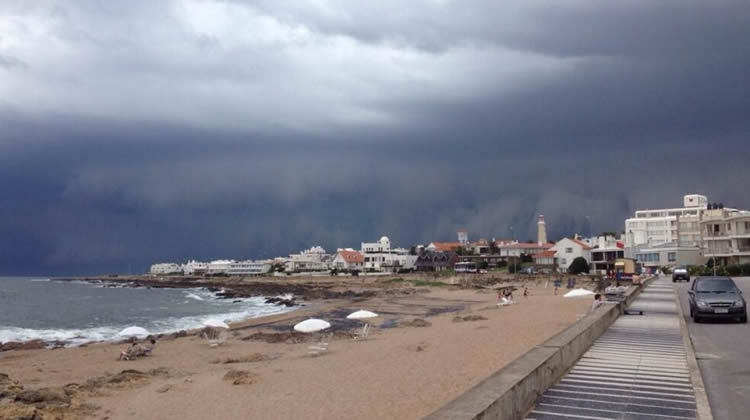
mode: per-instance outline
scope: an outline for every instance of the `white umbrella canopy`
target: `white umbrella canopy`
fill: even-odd
[[[563,297],[569,298],[574,297],[581,297],[595,295],[593,294],[595,293],[585,289],[579,288],[580,289],[575,289],[565,294]]]
[[[228,329],[230,328],[228,324],[221,320],[217,319],[210,319],[204,322],[203,321],[203,325],[209,327],[224,328]]]
[[[350,319],[366,319],[373,318],[378,316],[379,315],[375,313],[370,311],[363,310],[359,310],[350,314],[345,318]]]
[[[293,328],[295,331],[307,333],[312,332],[320,331],[328,328],[331,326],[329,322],[319,319],[312,318],[296,324]]]
[[[145,337],[151,334],[147,330],[141,327],[133,326],[125,328],[117,334],[122,337]]]

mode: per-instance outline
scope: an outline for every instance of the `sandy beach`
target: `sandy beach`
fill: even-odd
[[[232,325],[227,342],[213,349],[198,335],[160,340],[153,355],[133,361],[117,361],[117,356],[126,344],[94,344],[83,347],[48,350],[20,350],[0,353],[0,384],[0,418],[19,418],[36,413],[37,418],[162,419],[243,418],[266,419],[291,418],[320,419],[343,418],[376,419],[417,419],[429,414],[530,349],[574,323],[590,307],[590,299],[565,299],[539,284],[530,285],[531,297],[525,298],[517,290],[514,305],[498,308],[496,292],[486,289],[447,287],[383,287],[373,296],[319,300],[293,312]],[[333,322],[332,333],[307,335],[291,333],[293,324],[314,315]],[[352,337],[363,323],[344,319],[347,313],[360,309],[378,312],[367,340],[356,340]],[[317,356],[308,355],[309,347],[319,340],[328,343],[328,350]]]

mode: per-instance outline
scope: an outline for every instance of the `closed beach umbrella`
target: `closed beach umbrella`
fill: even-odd
[[[583,297],[593,295],[595,293],[585,289],[579,288],[580,289],[575,289],[565,294],[563,297],[567,298],[576,297]]]
[[[141,327],[133,326],[124,329],[117,334],[122,337],[145,337],[151,334],[147,330]]]
[[[379,316],[376,313],[364,310],[360,310],[350,314],[345,318],[350,319],[366,319],[373,318]]]
[[[294,326],[295,331],[307,333],[312,332],[320,331],[328,328],[331,326],[330,323],[320,319],[311,318],[311,319],[306,320],[299,323]]]
[[[216,319],[209,319],[202,324],[205,326],[219,328],[224,328],[228,329],[229,325],[224,322],[224,321]]]

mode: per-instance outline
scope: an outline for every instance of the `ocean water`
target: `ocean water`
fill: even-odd
[[[118,332],[129,326],[140,326],[155,334],[199,328],[208,320],[215,319],[231,322],[290,311],[295,309],[264,303],[265,297],[244,298],[239,301],[219,299],[211,292],[200,289],[156,289],[121,287],[109,287],[105,285],[71,281],[58,281],[41,278],[0,277],[0,342],[40,339],[47,341],[62,340],[73,346],[92,341],[110,341],[119,340]]]

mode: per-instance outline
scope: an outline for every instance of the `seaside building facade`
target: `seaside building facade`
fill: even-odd
[[[644,246],[638,248],[634,258],[645,268],[652,272],[657,268],[666,267],[672,267],[686,265],[698,265],[703,264],[704,260],[699,247],[693,247],[681,246],[677,243],[673,242],[671,243],[656,245],[648,247]]]
[[[208,263],[206,274],[209,275],[221,275],[226,274],[231,265],[236,261],[232,260],[225,260],[219,259],[221,260],[215,260]]]
[[[184,275],[193,276],[201,276],[206,274],[208,270],[208,263],[196,261],[197,260],[191,260],[182,265],[182,270]]]
[[[150,274],[155,275],[175,275],[183,273],[182,267],[178,264],[172,263],[159,263],[151,265],[150,270]]]
[[[409,254],[408,250],[401,248],[391,248],[391,242],[387,236],[383,236],[379,241],[370,243],[361,242],[361,253],[364,257],[364,263],[363,267],[364,271],[375,272],[396,272],[404,270],[414,270],[417,257]]]
[[[750,264],[750,211],[720,208],[722,206],[709,206],[700,223],[702,235],[702,245],[703,255],[706,260],[713,260],[722,265],[733,264]]]
[[[416,270],[422,272],[438,272],[453,269],[458,260],[458,256],[455,252],[449,251],[445,252],[426,250],[418,256],[415,263]]]
[[[246,260],[244,261],[237,261],[230,263],[225,272],[223,273],[232,276],[245,276],[260,275],[269,273],[272,267],[272,264],[266,261],[258,261]]]
[[[625,258],[625,242],[609,235],[592,238],[583,242],[592,246],[590,253],[591,257],[590,261],[591,269],[601,274],[606,274],[615,271],[615,261],[619,258]]]
[[[332,261],[331,268],[341,271],[362,271],[364,266],[364,256],[359,252],[352,249],[339,249]]]
[[[634,217],[625,220],[626,244],[627,248],[635,248],[642,245],[651,246],[670,243],[677,243],[681,246],[700,246],[701,240],[700,223],[703,213],[707,210],[708,200],[706,196],[695,194],[683,196],[683,207],[662,209],[636,210]]]
[[[576,238],[564,238],[555,243],[554,248],[556,252],[558,270],[561,272],[566,272],[574,259],[581,257],[585,259],[590,265],[591,261],[591,253],[592,247],[586,243]]]
[[[314,246],[309,249],[305,250],[298,254],[290,254],[288,259],[285,264],[285,272],[311,272],[328,271],[331,267],[332,256],[326,253],[325,249],[320,246]]]

